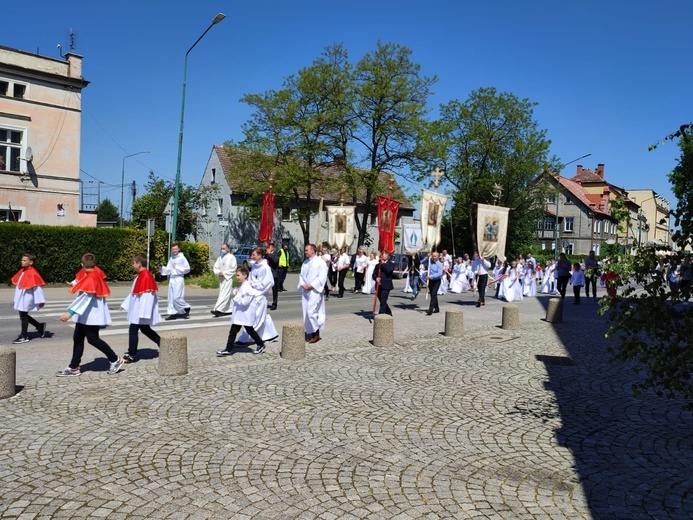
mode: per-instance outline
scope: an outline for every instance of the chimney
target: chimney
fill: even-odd
[[[344,155],[338,155],[333,158],[333,164],[334,166],[343,167],[345,166],[345,159]]]
[[[598,174],[600,178],[604,179],[604,165],[605,164],[601,163],[597,165],[596,173]]]
[[[70,78],[81,79],[82,77],[82,61],[83,57],[74,53],[68,52],[65,56],[67,60],[68,64],[68,75]]]
[[[582,165],[577,165],[576,170],[576,176],[579,176],[582,172]]]

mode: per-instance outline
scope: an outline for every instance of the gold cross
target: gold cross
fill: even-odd
[[[441,177],[445,172],[440,170],[437,166],[436,169],[430,174],[435,178],[434,182],[434,186],[436,189],[438,188],[440,183],[439,181],[439,177]]]

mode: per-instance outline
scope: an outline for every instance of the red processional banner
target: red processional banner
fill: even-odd
[[[400,202],[386,197],[378,196],[378,217],[379,241],[378,250],[390,253],[394,253],[395,247],[395,236],[397,217]]]
[[[265,242],[272,242],[274,218],[274,201],[275,195],[271,192],[266,192],[263,196],[263,202],[260,226],[259,235],[258,239],[260,243]]]

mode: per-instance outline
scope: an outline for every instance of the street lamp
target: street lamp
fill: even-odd
[[[183,138],[185,105],[187,66],[188,55],[197,44],[207,33],[212,27],[224,19],[226,15],[222,13],[218,13],[207,28],[202,34],[188,50],[185,55],[183,84],[182,91],[182,100],[179,138],[176,177],[175,180],[173,213],[171,222],[172,230],[172,234],[171,241],[175,243],[176,237],[177,217],[178,213],[180,176]]]
[[[125,156],[122,160],[121,185],[120,215],[119,216],[119,227],[123,228],[123,213],[124,209],[123,205],[124,199],[124,188],[125,180],[124,182],[125,175],[124,171],[125,163],[125,159],[131,157],[141,154],[147,154],[151,152],[145,150],[136,153]]]
[[[554,236],[554,258],[558,257],[559,219],[560,181],[560,172],[559,172],[557,181],[556,204]],[[591,156],[590,152],[579,157],[564,164],[562,170],[566,166],[584,158]]]

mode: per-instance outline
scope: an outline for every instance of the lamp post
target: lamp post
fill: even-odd
[[[124,199],[124,189],[125,179],[124,181],[125,175],[124,171],[125,163],[125,159],[141,154],[146,154],[151,152],[146,150],[125,156],[122,160],[121,185],[120,215],[119,216],[119,227],[123,228],[123,213],[124,209],[123,205]]]
[[[174,193],[174,202],[172,220],[172,242],[176,241],[176,233],[179,197],[179,191],[181,167],[185,107],[186,84],[187,72],[187,65],[188,55],[197,44],[207,33],[212,27],[224,19],[226,15],[222,13],[218,13],[207,28],[202,34],[188,50],[185,55],[183,84],[182,89],[182,95],[181,114],[179,136],[177,164]]]
[[[559,172],[557,181],[556,204],[555,220],[554,233],[554,259],[558,258],[558,250],[559,228],[559,211],[560,189],[560,172]],[[584,158],[591,156],[590,152],[579,157],[564,164],[562,170],[566,166]]]

